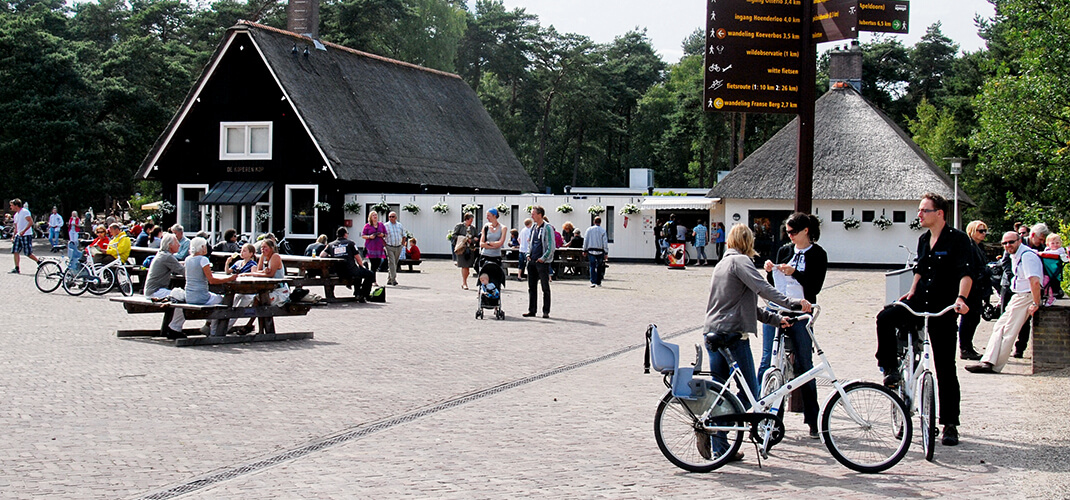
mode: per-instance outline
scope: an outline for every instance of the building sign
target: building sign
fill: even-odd
[[[858,26],[861,31],[882,32],[904,34],[908,33],[909,7],[909,2],[902,0],[863,0],[858,2]]]
[[[759,2],[751,0],[708,0],[706,40],[704,93],[703,104],[705,111],[781,113],[797,114],[800,80],[801,0],[778,0]]]

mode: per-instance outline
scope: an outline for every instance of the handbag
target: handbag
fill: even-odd
[[[454,253],[458,255],[464,254],[467,250],[468,252],[467,243],[468,237],[465,235],[461,235],[457,237],[457,241],[454,248]]]

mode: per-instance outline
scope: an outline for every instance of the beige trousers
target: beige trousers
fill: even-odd
[[[1022,327],[1029,319],[1028,308],[1033,302],[1031,293],[1013,293],[1005,311],[998,319],[993,328],[986,351],[980,362],[992,364],[994,371],[1001,372],[1011,355],[1019,332]]]

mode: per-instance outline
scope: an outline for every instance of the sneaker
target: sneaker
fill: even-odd
[[[697,430],[695,432],[697,449],[699,453],[705,460],[712,460],[712,449],[710,436],[704,432]]]
[[[536,315],[536,313],[532,312],[522,313],[523,318],[524,317],[535,317]]]
[[[1016,349],[1013,354],[1012,356],[1015,358],[1019,359],[1023,358],[1024,354],[1022,350],[1018,350]],[[16,271],[17,273],[17,268]]]
[[[10,271],[9,270],[9,274],[20,274],[19,268],[17,266]]]
[[[201,327],[200,326],[199,332],[203,335],[210,335],[211,331],[211,326],[208,324],[206,324]]]
[[[595,288],[597,285],[593,283],[591,285],[590,283],[590,288]]]
[[[942,444],[946,446],[956,446],[959,442],[959,436],[957,431],[957,427],[953,425],[945,425],[943,431]]]
[[[602,287],[602,284],[600,283],[597,284],[598,287]]]
[[[809,438],[815,440],[821,439],[820,438],[820,434],[817,427],[815,426],[810,426],[809,433]]]
[[[549,319],[547,318],[551,318],[550,317],[549,313],[543,313],[542,318]]]
[[[983,362],[978,364],[965,367],[966,370],[972,373],[994,373],[994,364]]]
[[[890,389],[894,389],[898,388],[901,380],[899,374],[896,372],[892,372],[884,376],[883,382],[884,386]]]
[[[172,340],[180,339],[188,337],[182,332],[174,330],[167,326],[163,326],[162,332],[167,339]]]
[[[981,359],[982,355],[978,353],[973,349],[964,349],[960,350],[960,359],[965,360],[969,360],[976,361]]]

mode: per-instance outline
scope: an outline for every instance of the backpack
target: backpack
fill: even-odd
[[[676,236],[674,228],[675,224],[671,221],[664,224],[661,229],[661,238],[672,239]]]

